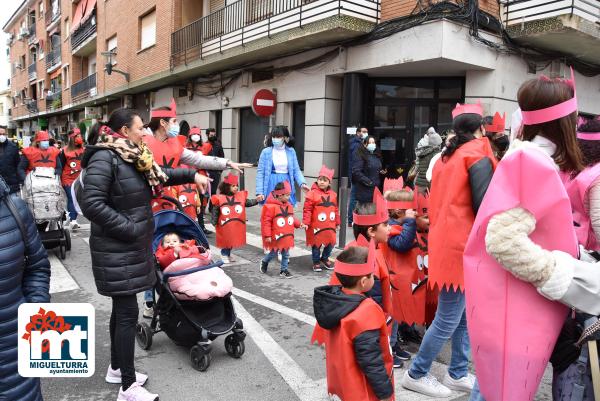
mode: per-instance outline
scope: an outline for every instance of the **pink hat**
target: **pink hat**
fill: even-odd
[[[527,111],[521,110],[522,116],[522,121],[523,125],[533,125],[540,124],[559,119],[569,115],[574,112],[576,112],[578,108],[576,94],[575,79],[572,67],[570,69],[571,75],[571,79],[560,79],[559,81],[564,82],[573,89],[574,94],[572,98],[555,105],[538,110],[533,110]],[[548,81],[552,81],[547,77],[543,75],[538,79]]]
[[[291,194],[291,188],[290,184],[287,180],[283,182],[283,184],[284,188],[279,190],[273,190],[272,192],[273,196],[277,196],[287,194]]]
[[[384,181],[384,194],[388,191],[407,191],[405,192],[413,193],[412,189],[404,186],[404,182],[402,176],[397,179],[392,179],[386,178]],[[388,209],[413,209],[415,206],[415,201],[396,201],[386,200]]]
[[[200,127],[194,126],[192,127],[191,127],[188,135],[190,136],[195,134],[200,135],[201,133]]]
[[[320,170],[318,176],[319,177],[323,176],[329,179],[329,181],[332,181],[334,174],[334,169],[330,169],[325,165],[323,165]]]
[[[383,197],[379,189],[375,187],[373,198],[373,202],[376,206],[376,213],[372,215],[360,215],[356,213],[353,213],[353,222],[358,225],[366,226],[370,226],[380,224],[385,222],[389,220],[387,202]]]
[[[479,100],[477,104],[459,104],[458,102],[452,112],[452,118],[454,119],[458,116],[462,114],[477,114],[483,117],[483,109]]]

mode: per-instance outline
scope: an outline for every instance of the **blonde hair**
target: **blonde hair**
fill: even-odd
[[[392,191],[386,191],[384,194],[384,198],[389,201],[413,201],[414,199],[414,195],[412,191],[404,190],[396,190]]]

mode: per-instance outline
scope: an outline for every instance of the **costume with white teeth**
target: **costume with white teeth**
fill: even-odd
[[[280,250],[289,249],[294,246],[294,229],[300,227],[301,222],[294,217],[294,213],[293,206],[288,201],[285,205],[270,194],[263,206],[261,214],[261,232],[263,240],[263,248],[270,250]],[[265,238],[271,238],[271,242],[265,242]]]
[[[323,191],[315,183],[306,195],[303,213],[303,223],[308,226],[307,230],[306,241],[309,247],[313,246],[332,245],[336,245],[336,228],[340,225],[340,220],[336,193],[330,189]]]
[[[252,206],[257,203],[247,199],[248,195],[248,191],[239,191],[232,196],[228,196],[220,194],[211,196],[211,202],[213,206],[213,212],[216,208],[216,217],[214,212],[212,222],[215,226],[216,230],[216,246],[222,249],[229,249],[243,247],[246,243],[246,210],[247,202],[250,201]]]

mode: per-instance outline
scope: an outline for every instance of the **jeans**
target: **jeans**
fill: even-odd
[[[289,258],[289,249],[280,250],[282,258],[281,263],[281,269],[280,267],[281,272],[286,271],[288,270]],[[262,261],[268,265],[269,262],[274,259],[277,258],[278,251],[276,250],[272,250],[267,254],[266,254],[262,260]]]
[[[224,248],[222,249],[221,250],[221,255],[227,257],[229,257],[231,254],[231,248]]]
[[[356,187],[355,185],[351,185],[351,189],[349,198],[348,209],[348,224],[352,225],[353,221],[353,210],[355,209],[356,203]]]
[[[333,250],[333,246],[332,244],[328,244],[323,247],[323,251],[321,255],[321,246],[317,247],[318,246],[312,246],[312,258],[313,264],[317,264],[322,260],[326,260],[330,257]]]
[[[481,395],[479,388],[478,381],[476,378],[473,389],[470,396],[469,401],[485,401],[482,394]]]
[[[398,323],[395,321],[393,321],[392,324],[392,331],[390,335],[390,347],[393,349],[397,343],[398,341]]]
[[[77,219],[78,215],[73,202],[71,191],[71,186],[63,186],[64,191],[65,190],[67,198],[67,208],[69,219],[72,221]]]
[[[144,292],[144,302],[148,303],[152,303],[153,301],[153,294],[154,290],[153,289],[149,289]]]
[[[418,379],[428,374],[432,364],[446,342],[452,338],[452,348],[451,359],[448,372],[453,379],[459,379],[466,376],[468,372],[468,364],[470,349],[470,344],[467,330],[464,292],[444,289],[439,293],[438,308],[434,320],[424,336],[419,350],[409,370],[409,374],[413,379]]]
[[[124,391],[135,382],[136,378],[134,364],[134,358],[136,327],[139,312],[138,308],[136,295],[117,296],[112,297],[112,310],[110,320],[111,358],[111,367],[116,370],[120,368],[122,379],[122,387]]]

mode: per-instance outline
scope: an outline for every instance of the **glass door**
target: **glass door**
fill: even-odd
[[[370,133],[375,138],[382,156],[382,163],[387,172],[387,177],[398,178],[406,169],[410,162],[409,153],[406,149],[410,149],[412,141],[411,135],[410,108],[408,105],[381,105],[374,108],[373,124]]]

